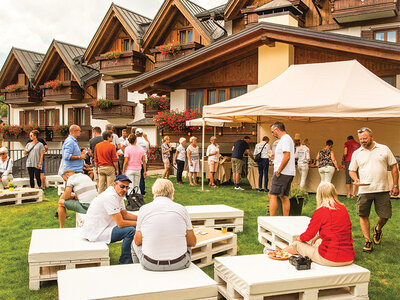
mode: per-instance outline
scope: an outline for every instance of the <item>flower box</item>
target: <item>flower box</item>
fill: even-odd
[[[204,46],[200,44],[195,42],[194,43],[186,44],[182,44],[179,53],[173,54],[173,55],[160,50],[159,47],[153,48],[155,49],[150,49],[150,52],[155,55],[155,67],[159,67],[164,65],[170,62],[171,61],[183,56],[191,53],[198,49],[202,48]]]
[[[44,85],[40,86],[43,90],[43,100],[46,101],[67,102],[72,101],[81,101],[83,98],[83,90],[76,81],[62,81],[61,86],[56,88],[48,87],[48,85]]]
[[[41,100],[41,91],[35,90],[27,85],[23,86],[21,86],[16,90],[8,89],[6,88],[1,90],[2,93],[4,93],[4,99],[5,103],[10,104],[18,104],[22,105],[40,102]]]
[[[95,58],[100,64],[100,73],[107,75],[116,76],[114,75],[137,74],[145,72],[146,59],[146,55],[136,51],[122,51],[118,57],[112,59],[108,58],[107,53],[101,55]]]
[[[135,108],[137,104],[137,103],[126,101],[115,100],[111,100],[112,104],[110,108],[106,109],[101,109],[101,108],[97,106],[97,107],[92,104],[92,117],[95,119],[99,119],[122,118],[126,118],[133,119],[135,115]]]

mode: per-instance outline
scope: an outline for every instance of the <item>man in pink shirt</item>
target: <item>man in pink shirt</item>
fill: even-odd
[[[347,141],[344,145],[344,149],[343,158],[342,160],[345,164],[346,183],[347,189],[347,198],[356,198],[356,194],[357,186],[353,184],[353,189],[351,189],[352,181],[352,180],[349,174],[349,167],[351,160],[353,152],[362,146],[356,141],[354,140],[353,136],[347,136]]]
[[[142,165],[142,163],[144,172],[143,174],[146,178],[146,167],[145,152],[141,147],[136,145],[136,135],[130,134],[128,138],[129,146],[125,148],[124,157],[123,172],[132,182],[130,188],[130,190],[137,187],[138,194],[140,192],[139,185],[140,181]]]

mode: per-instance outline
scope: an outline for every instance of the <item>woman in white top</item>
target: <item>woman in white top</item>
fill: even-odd
[[[307,138],[301,142],[301,145],[296,148],[295,157],[297,160],[297,167],[300,174],[301,175],[300,188],[303,189],[305,188],[306,181],[309,169],[310,155],[310,151],[309,146],[308,148],[309,142]]]
[[[255,156],[260,153],[261,153],[261,159],[256,163],[258,163],[259,179],[258,185],[259,187],[258,191],[260,192],[264,191],[267,192],[269,191],[268,186],[268,178],[269,160],[269,156],[272,152],[269,143],[268,145],[269,139],[267,136],[264,136],[261,142],[259,143],[255,146],[254,155]],[[264,189],[263,186],[263,182],[262,180],[264,176]]]
[[[215,143],[217,138],[213,135],[210,139],[211,144],[208,146],[206,154],[208,158],[208,163],[210,175],[210,180],[209,185],[215,188],[217,187],[214,181],[215,174],[217,170],[218,166],[218,162],[220,154],[219,153],[219,145]]]
[[[169,143],[170,143],[170,138],[169,136],[165,136],[162,141],[161,150],[162,158],[164,165],[164,170],[162,174],[162,178],[164,178],[168,179],[169,177],[169,173],[171,165],[170,164],[170,159],[172,148]]]
[[[199,159],[199,147],[195,144],[197,144],[197,138],[192,136],[190,139],[190,144],[187,149],[187,153],[189,168],[189,179],[190,185],[198,185],[197,182],[197,174],[199,171],[200,162]]]
[[[7,188],[7,186],[13,179],[12,172],[13,164],[13,160],[8,155],[8,149],[5,147],[1,147],[0,150],[0,187],[2,184],[3,188]]]
[[[182,175],[184,168],[185,164],[186,148],[185,150],[186,139],[183,137],[182,136],[179,140],[179,145],[176,149],[175,155],[174,158],[174,162],[177,166],[177,183],[179,184],[183,184]]]

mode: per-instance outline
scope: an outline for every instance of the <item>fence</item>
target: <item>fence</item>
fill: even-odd
[[[29,176],[26,166],[26,161],[27,157],[24,154],[24,150],[9,150],[9,155],[13,160],[14,163],[13,168],[13,176],[16,178],[25,178]],[[54,175],[58,174],[60,163],[61,163],[62,151],[61,149],[50,149],[44,154],[45,170],[45,175]]]

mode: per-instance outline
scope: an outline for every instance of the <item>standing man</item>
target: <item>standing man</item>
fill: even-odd
[[[62,149],[62,161],[63,165],[62,172],[63,173],[67,170],[71,170],[77,173],[83,173],[83,168],[84,160],[87,155],[85,151],[81,152],[77,139],[81,134],[81,129],[78,125],[72,124],[69,129],[69,135],[64,142]]]
[[[235,142],[233,147],[232,150],[232,168],[234,185],[235,190],[245,190],[239,186],[241,177],[240,178],[243,168],[243,156],[244,152],[248,152],[247,153],[254,161],[254,157],[249,148],[250,137],[249,136],[245,136],[244,138]]]
[[[118,173],[118,162],[115,145],[111,144],[112,140],[112,131],[104,131],[102,135],[104,141],[96,145],[95,150],[95,171],[97,172],[99,179],[98,193],[100,194],[111,185],[115,178]]]
[[[60,228],[64,228],[65,224],[66,214],[66,209],[68,209],[79,213],[86,214],[88,208],[92,200],[98,195],[96,185],[89,176],[81,173],[76,173],[71,170],[66,170],[62,176],[66,183],[66,187],[64,193],[62,194],[58,203],[58,215],[60,226]],[[73,192],[75,196],[72,195]]]
[[[121,248],[120,264],[127,264],[132,263],[131,245],[134,237],[137,218],[136,215],[128,213],[125,207],[124,199],[131,182],[127,176],[123,175],[118,175],[110,187],[103,193],[97,196],[91,203],[87,212],[85,221],[82,230],[82,236],[92,242],[99,242],[112,243],[123,240]]]
[[[349,168],[349,173],[355,184],[364,183],[368,183],[369,185],[359,187],[359,197],[357,201],[357,212],[360,217],[360,225],[366,241],[362,251],[367,252],[372,252],[373,248],[372,242],[370,238],[370,223],[369,218],[372,202],[375,204],[375,210],[378,216],[378,220],[377,224],[374,228],[373,240],[375,244],[381,244],[382,229],[392,214],[390,195],[395,196],[399,195],[399,173],[396,159],[389,148],[385,145],[379,144],[374,141],[371,129],[365,127],[358,130],[358,136],[362,147],[354,151]],[[393,180],[393,187],[389,186],[387,173],[388,167],[390,167]],[[359,178],[357,174],[358,169]]]
[[[355,198],[356,194],[357,186],[353,184],[353,189],[351,189],[352,181],[352,180],[349,173],[349,167],[353,153],[356,150],[361,146],[358,142],[354,140],[353,136],[347,136],[347,141],[344,145],[344,149],[342,161],[345,163],[345,172],[346,180],[347,194],[347,198]]]
[[[137,138],[136,143],[136,145],[140,146],[145,152],[145,157],[146,165],[148,160],[147,154],[149,150],[150,146],[150,143],[148,139],[146,134],[144,133],[142,128],[137,128],[135,132]],[[144,169],[142,164],[140,182],[139,187],[142,195],[145,195],[145,182]]]
[[[281,197],[283,216],[289,216],[290,206],[289,193],[291,188],[291,184],[295,175],[295,153],[294,155],[295,146],[293,140],[285,131],[285,125],[281,122],[276,122],[271,125],[272,136],[280,140],[276,147],[274,155],[274,174],[271,181],[271,185],[269,193],[270,207],[270,216],[275,216],[278,205],[278,196]]]
[[[131,144],[128,141],[128,136],[127,129],[124,129],[123,128],[121,137],[119,139],[120,148],[117,152],[118,158],[119,167],[120,171],[122,170],[124,162],[124,156],[125,148]]]
[[[89,141],[89,146],[91,153],[91,160],[92,166],[95,166],[94,158],[95,148],[97,144],[103,141],[102,133],[101,132],[101,128],[97,126],[92,129],[92,136],[93,136]],[[94,179],[96,180],[97,186],[98,184],[98,175],[95,169],[93,173],[94,175]]]

